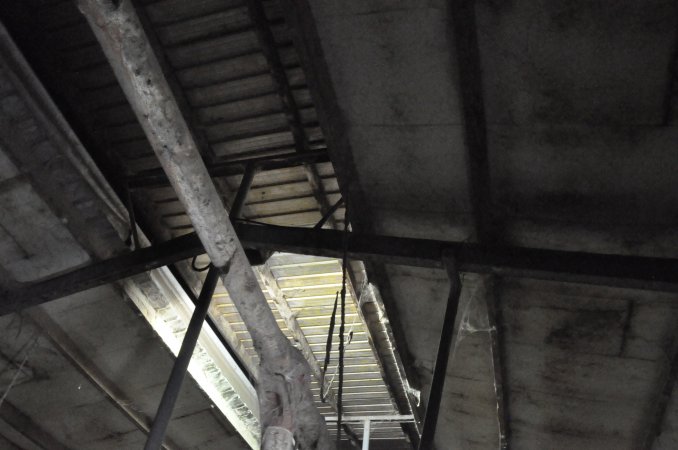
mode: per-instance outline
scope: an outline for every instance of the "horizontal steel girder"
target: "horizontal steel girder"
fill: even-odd
[[[626,288],[673,292],[678,292],[678,259],[600,254],[516,247],[494,247],[477,244],[350,233],[348,241],[349,258],[357,260],[377,260],[385,263],[424,267],[443,268],[442,257],[444,253],[454,256],[461,272],[487,274],[492,273],[507,277],[527,278]],[[195,234],[188,234],[168,241],[86,266],[58,276],[4,291],[0,303],[0,314],[7,314],[167,265],[204,253],[203,245]],[[235,226],[238,237],[246,248],[330,257],[340,257],[342,253],[342,231],[319,229],[284,227],[237,222]]]

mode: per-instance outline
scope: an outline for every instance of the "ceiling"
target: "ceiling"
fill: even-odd
[[[342,196],[348,204],[351,230],[394,236],[621,255],[678,258],[675,118],[678,5],[662,0],[603,2],[540,1],[426,1],[263,1],[263,18],[246,2],[223,0],[145,0],[134,2],[209,170],[227,208],[232,207],[247,162],[295,157],[311,160],[257,171],[240,216],[244,220],[281,226],[312,227],[327,214],[326,228],[344,229],[345,206],[329,211]],[[464,274],[435,440],[436,449],[670,449],[678,444],[678,413],[674,383],[678,371],[677,294],[490,275]],[[74,2],[54,0],[4,2],[0,17],[17,46],[5,35],[1,79],[0,181],[2,276],[5,285],[29,282],[129,250],[126,208],[131,203],[142,234],[153,244],[194,231],[190,220],[172,188],[159,176],[161,166],[97,41]],[[145,439],[142,430],[59,346],[52,334],[63,336],[150,420],[173,358],[148,321],[153,298],[129,299],[129,283],[107,286],[43,306],[22,323],[16,315],[6,316],[0,356],[22,377],[2,381],[16,417],[29,417],[42,442],[27,444],[16,419],[0,414],[0,434],[10,448],[59,448],[84,448],[136,448]],[[447,271],[354,260],[350,266],[347,325],[354,331],[347,358],[346,414],[423,414],[427,405],[450,286]],[[335,293],[341,288],[341,260],[277,252],[255,271],[283,333],[303,351],[316,376],[312,388],[317,397]],[[175,448],[247,447],[232,423],[255,416],[244,397],[239,417],[226,417],[192,377],[168,434]],[[223,287],[218,288],[210,313],[210,329],[230,351],[243,378],[257,379],[257,358],[248,333]],[[379,424],[372,436],[392,449],[411,448],[420,429],[412,425]],[[196,292],[204,277],[186,261],[171,273]],[[42,411],[35,399],[51,392],[64,392]],[[362,426],[351,426],[344,435],[361,439]],[[324,415],[337,413],[331,402],[318,405]],[[162,305],[183,310],[170,298]],[[92,179],[74,153],[95,173]],[[142,286],[158,275],[132,282]]]

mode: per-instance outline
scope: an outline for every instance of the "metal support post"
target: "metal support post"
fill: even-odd
[[[253,182],[254,177],[257,171],[257,166],[254,164],[248,164],[243,175],[241,182],[231,208],[229,216],[231,220],[240,218],[246,199]]]
[[[420,443],[419,450],[429,450],[433,448],[433,444],[444,384],[450,351],[454,338],[454,330],[461,289],[461,282],[456,262],[452,257],[444,258],[445,265],[451,284],[441,335],[428,401]]]
[[[145,450],[157,450],[161,446],[177,399],[205,319],[207,315],[210,303],[220,274],[217,268],[211,266],[207,275],[201,291],[193,314],[190,321],[179,352],[176,359],[169,379],[159,406],[145,446]]]
[[[370,419],[366,419],[364,422],[364,426],[362,444],[362,450],[369,450],[370,431],[370,427],[371,423]]]

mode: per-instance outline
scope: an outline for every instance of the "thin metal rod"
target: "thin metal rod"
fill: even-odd
[[[376,414],[372,415],[344,415],[342,421],[346,423],[362,423],[366,420],[370,420],[371,422],[388,423],[402,423],[413,422],[415,419],[413,415],[387,415]],[[337,422],[337,416],[325,416],[324,418],[327,423]]]
[[[314,229],[321,229],[325,224],[328,221],[344,202],[343,197],[342,197],[325,213],[321,219],[314,227]]]
[[[495,276],[487,276],[483,282],[487,284],[487,289],[485,297],[487,312],[488,323],[490,331],[489,335],[494,379],[494,386],[497,409],[497,420],[499,435],[499,446],[500,450],[508,450],[510,447],[510,425],[507,395],[505,385],[507,379],[506,375],[505,354],[505,345],[502,326],[503,322],[499,296],[499,279]]]
[[[126,185],[125,189],[128,214],[133,247],[136,251],[141,248],[140,241],[137,228],[133,202],[131,189]]]
[[[342,287],[340,295],[341,302],[340,305],[340,318],[339,341],[339,378],[337,396],[337,442],[341,437],[341,426],[343,406],[344,361],[345,349],[344,332],[345,334],[345,317],[346,295],[348,260],[347,243],[348,245],[348,215],[347,217],[348,207],[345,211],[343,237],[342,277]]]
[[[241,182],[231,208],[229,216],[232,219],[240,218],[246,199],[252,185],[257,169],[255,164],[248,164],[243,175]]]
[[[369,450],[370,432],[370,427],[371,423],[370,419],[366,419],[364,422],[363,434],[362,445],[362,450]]]
[[[149,450],[155,450],[159,449],[163,441],[177,399],[205,319],[220,273],[213,265],[209,270],[200,293],[196,307],[190,321],[179,352],[176,359],[161,401],[159,406],[144,449]]]
[[[425,413],[423,429],[419,446],[419,450],[428,450],[432,449],[443,390],[447,369],[449,356],[454,336],[454,329],[461,290],[461,282],[456,263],[453,258],[445,258],[446,267],[451,284],[441,335],[426,412]]]

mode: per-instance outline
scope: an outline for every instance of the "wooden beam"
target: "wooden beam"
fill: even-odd
[[[279,286],[267,262],[267,264],[255,268],[259,275],[266,289],[276,305],[277,309],[286,325],[297,342],[302,353],[308,362],[314,375],[319,383],[324,378],[324,374],[318,362],[304,333],[288,303],[285,295]],[[329,404],[336,413],[337,410],[337,400],[333,390],[328,391],[327,399]],[[349,437],[355,436],[355,432],[346,426]]]
[[[504,246],[495,246],[462,242],[440,241],[354,233],[350,233],[348,249],[350,259],[387,262],[393,264],[442,268],[440,259],[444,252],[450,252],[458,262],[460,271],[464,272],[485,274],[616,287],[674,292],[678,289],[678,259],[602,254]],[[342,251],[342,231],[237,224],[236,229],[243,243],[252,248],[329,257],[341,257]]]
[[[260,277],[264,285],[265,289],[274,302],[279,313],[293,337],[297,342],[302,353],[308,362],[316,379],[320,382],[323,378],[322,371],[318,362],[315,357],[308,341],[304,333],[288,303],[286,297],[278,285],[276,280],[268,264],[256,268],[256,271]],[[332,407],[336,409],[336,400],[332,392],[330,393],[329,402]]]
[[[287,441],[293,436],[300,449],[327,448],[331,446],[328,430],[314,403],[310,385],[311,370],[304,358],[291,344],[280,330],[257,281],[241,243],[230,221],[219,194],[200,155],[200,151],[170,87],[137,14],[130,0],[78,0],[78,6],[86,17],[142,127],[205,249],[213,265],[223,273],[222,280],[247,328],[260,359],[260,368],[257,383],[262,433],[262,447],[266,448],[268,442],[276,439],[280,431],[285,431]]]
[[[68,273],[10,291],[6,291],[1,294],[0,315],[18,311],[95,287],[114,282],[141,273],[186,259],[198,254],[204,253],[201,243],[195,234],[190,234],[154,246],[133,251],[114,258],[91,264]]]

